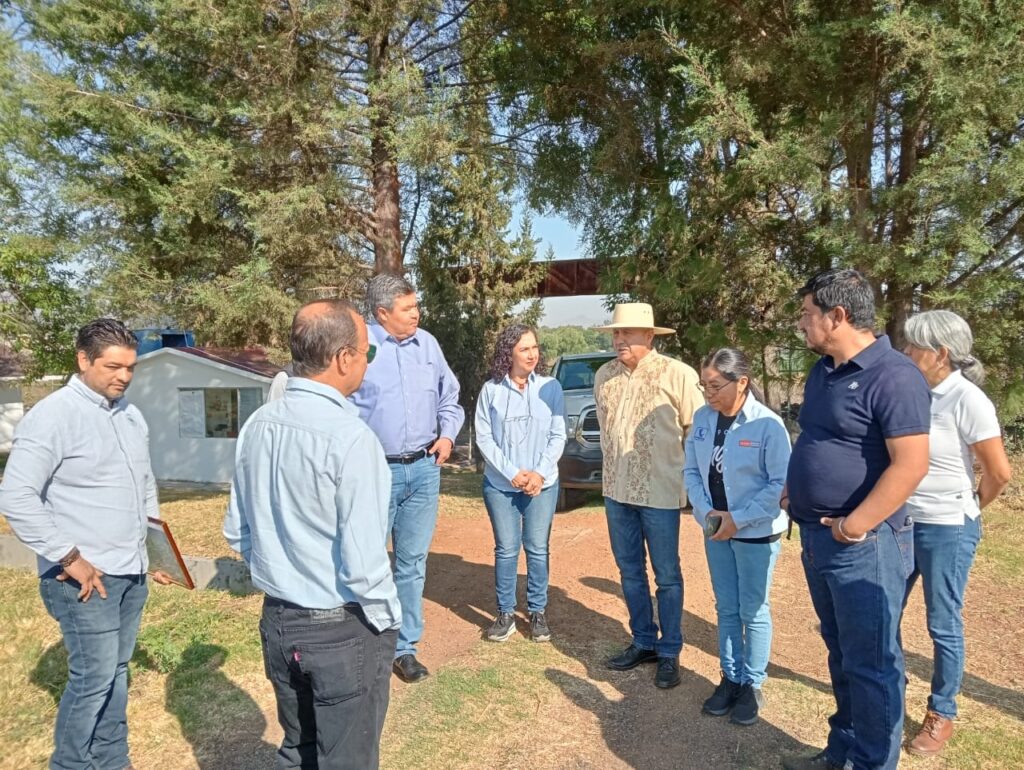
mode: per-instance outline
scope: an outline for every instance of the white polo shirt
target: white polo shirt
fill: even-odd
[[[965,515],[973,519],[981,514],[974,497],[975,481],[971,445],[1000,436],[1001,432],[994,405],[981,389],[956,370],[932,389],[931,426],[929,437],[929,473],[908,501],[907,507],[915,522],[930,524],[963,525]]]

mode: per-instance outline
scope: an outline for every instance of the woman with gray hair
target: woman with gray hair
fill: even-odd
[[[1003,491],[1011,475],[994,406],[979,386],[983,378],[983,366],[972,354],[973,336],[969,326],[958,314],[936,309],[910,317],[904,327],[905,351],[925,376],[932,393],[928,474],[906,504],[914,522],[915,568],[907,582],[907,597],[920,576],[924,594],[928,630],[933,642],[934,667],[926,715],[920,733],[906,745],[909,753],[926,757],[939,753],[952,734],[964,666],[962,609],[967,580],[981,535],[980,511]],[[982,477],[975,487],[974,460],[981,465]]]

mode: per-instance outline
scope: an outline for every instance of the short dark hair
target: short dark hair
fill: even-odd
[[[490,371],[490,376],[493,382],[499,383],[510,373],[512,365],[512,353],[515,347],[525,334],[530,333],[537,337],[535,329],[531,326],[519,323],[513,323],[501,330],[497,338]],[[546,365],[542,354],[534,371],[539,375],[546,375]]]
[[[816,274],[797,292],[800,298],[810,295],[815,305],[825,313],[837,307],[843,308],[851,325],[858,329],[873,329],[875,324],[875,309],[874,292],[868,280],[859,271],[851,269],[833,269]]]
[[[332,358],[344,347],[356,348],[358,337],[354,316],[358,315],[358,310],[350,301],[343,299],[327,299],[309,302],[297,311],[293,320],[289,339],[294,376],[303,377],[320,373],[327,369]],[[309,312],[308,308],[315,305],[323,306],[323,312]]]
[[[76,338],[75,347],[77,352],[84,352],[91,364],[98,358],[110,347],[122,347],[134,350],[138,349],[138,338],[120,321],[113,318],[101,318],[89,322],[78,330]]]

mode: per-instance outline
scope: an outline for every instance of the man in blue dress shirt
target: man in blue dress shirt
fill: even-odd
[[[384,274],[371,278],[367,291],[370,339],[378,348],[378,359],[351,400],[383,445],[392,476],[388,528],[391,534],[395,561],[394,572],[403,619],[395,655],[394,673],[405,682],[417,682],[429,676],[426,668],[416,658],[417,646],[423,631],[422,599],[427,557],[437,518],[441,465],[448,459],[465,416],[459,401],[459,384],[447,364],[437,340],[431,334],[418,328],[419,312],[414,288],[402,277]]]
[[[278,752],[278,767],[353,770],[378,767],[380,735],[389,702],[390,671],[401,614],[386,548],[388,503],[391,479],[382,448],[347,397],[358,388],[375,353],[356,307],[344,300],[324,300],[305,304],[294,317],[290,339],[293,367],[283,398],[264,405],[251,416],[241,431],[236,450],[236,467],[224,529],[225,538],[249,565],[254,585],[265,593],[260,632],[266,672],[274,688],[284,737]]]
[[[147,426],[140,412],[122,398],[132,378],[136,359],[137,338],[120,322],[106,317],[89,323],[77,332],[76,347],[79,372],[68,384],[33,407],[18,426],[0,492],[0,507],[17,537],[38,555],[41,595],[48,613],[59,623],[68,654],[69,678],[57,711],[54,751],[49,764],[53,770],[122,770],[130,767],[127,733],[128,664],[134,650],[142,612],[147,596],[147,516],[159,517],[156,485],[150,463]],[[163,573],[153,574],[158,583],[171,582]]]
[[[873,289],[865,277],[855,270],[831,270],[814,277],[801,290],[802,310],[798,326],[810,349],[822,356],[807,377],[799,420],[801,432],[792,452],[782,503],[800,527],[803,567],[825,645],[837,711],[829,718],[830,729],[826,749],[812,757],[791,757],[783,760],[785,770],[893,770],[898,764],[904,712],[904,658],[897,639],[907,579],[913,567],[913,527],[904,504],[927,473],[929,461],[930,395],[926,380],[909,358],[892,349],[888,336],[873,334],[875,317]]]

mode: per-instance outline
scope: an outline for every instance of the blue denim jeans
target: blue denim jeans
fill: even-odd
[[[397,634],[395,630],[377,631],[368,623],[359,605],[349,605],[327,610],[308,609],[266,596],[259,627],[266,674],[275,691],[279,721],[284,734],[275,766],[279,770],[314,768],[321,770],[371,770],[379,766],[379,741],[389,702],[391,670]]]
[[[624,504],[605,496],[605,505],[611,548],[619,571],[634,644],[640,649],[656,651],[661,657],[678,657],[683,645],[682,625],[683,584],[679,555],[679,537],[680,511]],[[655,624],[646,567],[648,553],[655,579],[659,624]]]
[[[495,572],[496,604],[499,613],[511,613],[515,610],[518,560],[521,547],[526,553],[527,579],[527,607],[529,612],[543,612],[547,604],[549,577],[549,540],[559,489],[557,482],[533,497],[519,491],[507,492],[496,488],[485,479],[483,483],[483,498],[491,521],[495,542]]]
[[[973,519],[966,517],[963,525],[951,525],[916,523],[914,529],[915,568],[907,582],[907,598],[920,575],[924,595],[928,631],[933,642],[934,666],[928,708],[950,719],[957,717],[956,697],[960,690],[965,662],[962,611],[968,577],[981,536],[980,517]]]
[[[895,530],[884,522],[861,543],[845,545],[834,540],[830,529],[814,525],[801,525],[802,559],[811,597],[828,652],[828,663],[837,710],[829,719],[830,729],[826,752],[830,762],[841,766],[849,762],[855,770],[893,770],[899,760],[904,714],[904,657],[897,639],[907,579],[913,567],[913,524]]]
[[[46,610],[59,623],[68,655],[68,681],[58,707],[55,731],[55,749],[50,761],[51,770],[122,770],[129,765],[127,717],[128,665],[134,650],[142,612],[149,592],[145,575],[103,575],[102,581],[107,592],[107,600],[94,591],[86,603],[77,599],[81,586],[74,580],[56,581],[57,567],[40,577],[40,592]]]
[[[781,540],[770,543],[750,543],[737,540],[715,541],[705,538],[705,548],[716,604],[720,663],[723,674],[732,682],[760,687],[766,678],[766,669],[769,659],[773,628],[769,602],[769,593],[776,561],[781,548]]]
[[[428,554],[437,519],[441,467],[435,464],[433,456],[428,456],[415,462],[407,464],[389,463],[392,479],[388,528],[391,533],[394,558],[394,578],[402,612],[402,623],[399,633],[395,657],[415,653],[424,628],[422,602]]]

